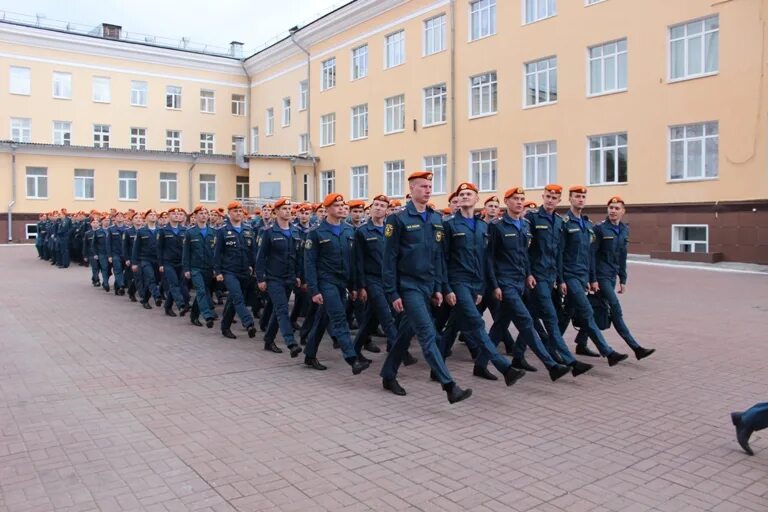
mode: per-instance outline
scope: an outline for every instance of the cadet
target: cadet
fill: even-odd
[[[125,230],[123,213],[117,212],[114,217],[114,224],[108,229],[110,240],[110,254],[109,258],[115,278],[114,283],[114,291],[115,295],[125,295],[125,286],[123,269],[124,265],[122,237]]]
[[[340,345],[345,360],[352,368],[353,374],[357,375],[369,367],[370,363],[359,360],[353,346],[345,311],[346,290],[350,290],[355,299],[353,270],[354,231],[352,227],[343,221],[345,214],[344,197],[340,194],[328,194],[322,203],[326,211],[326,217],[318,227],[309,232],[305,244],[304,261],[308,292],[312,302],[321,306],[316,313],[311,333],[305,351],[305,364],[317,370],[327,369],[318,360],[316,356],[326,321],[329,332]]]
[[[443,302],[442,287],[446,279],[442,248],[443,230],[441,216],[427,207],[432,191],[432,172],[420,171],[409,174],[408,183],[412,198],[403,210],[388,217],[385,225],[382,282],[385,294],[395,313],[403,313],[398,329],[398,337],[387,357],[380,373],[384,388],[397,395],[406,395],[405,391],[396,380],[397,372],[414,332],[419,340],[425,359],[446,392],[450,404],[470,398],[472,389],[463,390],[454,382],[437,347],[435,326],[430,315],[430,304],[433,299],[438,306]]]
[[[586,200],[587,188],[583,186],[574,186],[569,189],[570,210],[563,218],[563,276],[565,286],[561,289],[566,295],[568,308],[588,336],[593,339],[601,355],[607,358],[611,367],[628,358],[626,354],[618,353],[608,344],[595,322],[592,308],[586,296],[587,291],[597,291],[598,287],[594,265],[593,244],[595,240],[593,225],[582,212]],[[560,325],[561,334],[566,329],[567,323]],[[577,347],[577,354],[583,354]]]
[[[165,314],[169,316],[176,316],[172,309],[173,302],[178,307],[180,316],[184,316],[189,310],[189,295],[185,280],[183,279],[182,260],[183,241],[186,228],[180,225],[181,221],[187,217],[181,208],[174,207],[168,210],[168,224],[159,230],[157,243],[159,270],[163,275],[167,287],[165,309]]]
[[[104,212],[101,218],[101,228],[96,230],[93,241],[94,250],[93,251],[95,259],[98,261],[101,273],[101,285],[105,292],[110,292],[109,282],[111,253],[109,228],[110,224],[110,219],[108,213]]]
[[[137,302],[136,293],[141,290],[141,285],[140,274],[133,271],[131,259],[138,229],[142,226],[142,218],[141,214],[131,211],[127,217],[129,224],[122,234],[122,253],[125,258],[124,283],[127,289],[128,295],[131,302]]]
[[[555,381],[569,372],[569,367],[556,363],[544,346],[534,328],[533,320],[522,299],[526,287],[532,289],[535,285],[535,279],[531,272],[528,251],[532,238],[529,221],[522,217],[525,194],[521,187],[513,187],[505,192],[504,199],[508,213],[498,222],[491,225],[489,229],[489,264],[491,285],[495,298],[501,302],[500,311],[491,329],[490,338],[495,342],[501,340],[511,320],[520,334],[513,348],[514,355],[513,366],[530,371],[536,370],[524,360],[524,350],[526,346],[530,347],[548,369],[551,380]],[[576,376],[589,370],[591,366],[576,362],[573,371]]]
[[[654,353],[655,349],[643,348],[633,337],[624,321],[621,306],[615,291],[617,276],[619,280],[619,293],[623,294],[626,290],[627,274],[627,247],[629,240],[629,227],[621,221],[626,211],[624,201],[618,196],[613,196],[608,203],[608,213],[605,221],[594,226],[596,240],[595,245],[595,255],[596,275],[598,286],[598,294],[605,299],[609,306],[612,323],[617,332],[633,351],[639,360],[649,356]],[[582,350],[586,347],[588,337],[586,331],[581,329],[576,337],[577,351]]]
[[[241,203],[236,200],[228,204],[229,221],[218,230],[216,234],[213,269],[217,282],[223,282],[228,292],[228,296],[222,316],[221,327],[222,336],[232,339],[236,338],[230,328],[236,312],[250,339],[257,335],[253,317],[247,307],[252,297],[254,288],[252,280],[252,274],[255,263],[256,240],[254,232],[249,225],[242,223],[243,217],[243,211]]]
[[[138,229],[132,252],[132,269],[134,273],[140,272],[142,285],[141,304],[146,309],[152,309],[148,302],[150,295],[154,298],[156,307],[162,306],[162,299],[158,283],[159,276],[157,242],[158,237],[157,218],[157,213],[153,208],[145,213],[145,225]]]
[[[94,249],[94,238],[96,233],[99,229],[99,223],[98,219],[94,217],[90,223],[90,229],[85,232],[83,240],[83,249],[82,251],[84,258],[90,266],[92,274],[91,280],[94,287],[100,287],[99,272],[99,264],[98,260],[95,256]]]
[[[193,325],[202,326],[199,319],[201,313],[205,321],[207,328],[213,328],[215,316],[211,295],[214,280],[213,267],[213,259],[216,240],[216,231],[207,224],[209,213],[203,205],[198,205],[193,209],[193,214],[196,224],[185,231],[183,241],[182,264],[185,279],[190,279],[195,290],[195,298],[192,306],[190,320]]]
[[[59,252],[58,264],[59,268],[68,268],[70,264],[70,249],[71,239],[73,232],[73,223],[66,209],[62,208],[60,222],[57,232],[57,236]]]
[[[39,216],[39,220],[37,224],[37,229],[35,241],[35,246],[38,253],[39,259],[44,259],[43,246],[44,241],[47,234],[47,214],[41,213]]]

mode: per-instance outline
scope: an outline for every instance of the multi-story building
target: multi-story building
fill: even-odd
[[[247,58],[212,55],[0,23],[0,73],[7,73],[8,90],[0,93],[0,107],[16,144],[3,143],[0,151],[10,156],[0,166],[0,181],[16,185],[0,191],[16,216],[64,206],[73,209],[130,205],[159,206],[168,174],[176,174],[177,203],[183,206],[208,198],[220,204],[238,195],[314,200],[333,190],[354,198],[369,198],[380,192],[397,198],[406,195],[405,175],[417,167],[434,171],[435,202],[441,207],[458,182],[472,180],[487,195],[521,184],[535,201],[546,183],[588,184],[593,214],[600,217],[607,199],[618,194],[627,201],[632,229],[632,252],[712,260],[720,258],[768,263],[768,120],[764,26],[768,0],[718,2],[647,0],[356,0],[302,27],[275,44]],[[231,155],[230,144],[243,136],[248,155],[242,165]],[[89,180],[92,198],[82,199],[83,181]],[[41,199],[37,187],[46,180],[48,193]]]

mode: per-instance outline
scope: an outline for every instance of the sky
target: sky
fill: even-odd
[[[341,0],[216,0],[25,0],[0,0],[0,19],[4,12],[31,16],[42,15],[46,18],[45,22],[54,20],[95,27],[103,22],[121,25],[124,31],[179,40],[186,36],[194,43],[207,44],[226,49],[232,40],[243,42],[246,55],[287,34],[288,29],[296,25],[303,25],[349,1]]]

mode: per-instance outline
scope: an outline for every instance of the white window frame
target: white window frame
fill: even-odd
[[[468,41],[474,41],[486,38],[496,34],[497,26],[497,19],[496,0],[474,0],[469,3],[469,27],[468,32],[469,36]]]
[[[433,178],[432,182],[433,190],[432,189],[433,195],[441,194],[445,194],[447,190],[447,154],[443,154],[439,155],[428,155],[423,157],[423,167],[425,171],[433,172]]]
[[[709,224],[671,224],[671,251],[678,253],[693,253],[704,254],[709,252]],[[696,241],[682,240],[680,236],[680,231],[686,228],[705,228],[705,241]],[[691,251],[685,251],[681,250],[683,246],[694,247],[698,244],[704,244],[705,252]]]
[[[445,124],[447,121],[447,87],[446,83],[441,83],[430,86],[423,89],[423,112],[422,123],[423,127],[427,127]],[[440,114],[439,119],[432,118],[436,108]],[[437,90],[437,95],[433,92]]]
[[[123,201],[138,201],[138,171],[132,170],[118,170],[118,200]],[[135,190],[135,196],[131,198],[131,184],[132,182]],[[124,184],[126,195],[121,195],[121,189]],[[122,173],[133,173],[132,177],[128,175],[122,175]]]
[[[623,185],[628,183],[629,179],[628,144],[628,136],[627,132],[617,132],[605,134],[593,135],[587,137],[587,182],[590,186],[611,185]],[[619,156],[622,149],[624,150],[627,170],[626,181],[620,181],[619,176]],[[613,154],[614,171],[614,179],[610,181],[606,179],[608,173],[608,169],[606,165],[606,156],[609,152]],[[599,175],[599,181],[593,181],[593,154],[599,155],[599,168],[597,171]],[[598,144],[593,148],[593,142]],[[614,139],[611,141],[606,141],[606,139]],[[623,136],[623,144],[621,140]]]
[[[446,50],[446,13],[442,13],[424,20],[423,25],[422,54],[424,57],[436,54]]]
[[[522,176],[523,188],[528,189],[543,189],[548,183],[557,183],[558,152],[557,140],[546,140],[544,141],[539,141],[524,143],[522,150]],[[546,168],[545,175],[541,182],[538,181],[539,171],[540,164],[545,164]],[[534,182],[531,182],[528,177],[528,170],[529,161],[533,166],[532,173],[533,171]],[[546,149],[542,152],[539,151],[539,145],[546,145]]]
[[[93,147],[98,148],[111,148],[111,125],[101,124],[92,124],[93,142]],[[99,128],[97,131],[97,127]]]
[[[405,30],[401,29],[385,36],[384,51],[384,69],[390,69],[401,65],[406,62],[406,49]]]
[[[386,135],[404,132],[405,128],[405,94],[400,94],[391,97],[385,98],[384,119],[384,134]]]
[[[251,127],[251,147],[250,154],[257,154],[259,151],[259,127]]]
[[[719,136],[720,130],[718,121],[708,121],[704,122],[670,126],[668,130],[668,169],[667,178],[669,183],[673,183],[691,181],[697,181],[714,180],[719,179]],[[683,144],[683,152],[682,156],[683,166],[683,176],[679,178],[672,178],[673,144],[678,142]],[[694,143],[699,143],[701,146],[700,152],[701,162],[701,173],[698,175],[693,175],[689,172],[688,165],[690,157],[689,146]],[[715,140],[717,152],[714,164],[716,173],[712,176],[706,176],[707,162],[707,142]],[[687,136],[687,130],[699,126],[702,128],[702,136]],[[672,132],[676,129],[683,129],[684,133],[683,137],[673,139]],[[717,133],[713,135],[708,133],[708,128],[715,127]]]
[[[69,146],[72,142],[72,123],[68,121],[53,121],[53,129],[52,142],[56,145],[64,145]]]
[[[353,106],[350,110],[350,140],[354,141],[357,140],[367,139],[369,131],[368,118],[368,103]]]
[[[265,136],[269,137],[274,134],[274,108],[271,107],[266,110]]]
[[[139,127],[132,127],[130,130],[130,148],[133,150],[147,150],[147,129]]]
[[[405,193],[405,160],[393,160],[384,162],[384,194],[391,198],[395,198],[404,197]]]
[[[241,117],[246,115],[247,108],[246,101],[246,96],[242,94],[231,94],[231,111],[232,115],[236,116]]]
[[[299,82],[299,111],[303,111],[307,110],[309,99],[308,80],[304,80]]]
[[[75,168],[74,171],[74,200],[95,200],[95,173],[94,169]],[[78,172],[87,172],[91,174],[78,176]],[[88,185],[90,182],[90,196],[88,196]]]
[[[719,32],[720,26],[719,15],[715,15],[688,21],[670,26],[668,30],[668,82],[671,83],[715,75],[719,74],[720,56],[720,36]],[[690,56],[690,44],[693,39],[700,39],[700,59],[701,71],[697,73],[689,72]],[[674,59],[673,45],[680,42],[683,46],[683,74],[677,77],[673,77]],[[714,35],[714,45],[716,58],[715,69],[706,71],[707,57],[707,35]],[[692,26],[701,23],[702,31],[691,35],[688,33]],[[673,37],[673,30],[683,28],[683,35]],[[714,19],[715,28],[707,28],[708,23]]]
[[[235,157],[237,156],[237,145],[238,141],[242,141],[243,152],[246,153],[245,137],[240,135],[233,135],[231,139],[231,148],[232,156]]]
[[[523,108],[527,109],[556,104],[558,100],[557,81],[557,56],[549,56],[524,63],[523,86]],[[533,102],[529,104],[529,95],[528,80],[532,77],[534,81],[534,91],[537,93]],[[554,99],[552,99],[553,94],[551,89],[552,77],[553,72],[556,87],[554,93]],[[539,100],[539,92],[546,91],[548,99]],[[535,67],[529,70],[530,65]],[[545,83],[547,88],[543,89]]]
[[[326,170],[320,172],[319,180],[320,180],[319,186],[321,194],[320,194],[322,198],[329,194],[335,192],[335,170]]]
[[[336,57],[332,57],[321,62],[321,91],[329,90],[335,87],[336,83]]]
[[[352,81],[358,80],[368,76],[368,57],[369,55],[368,44],[364,44],[351,49],[351,60],[350,75]]]
[[[160,202],[178,202],[178,173],[170,171],[161,171],[159,176],[160,186]]]
[[[36,240],[38,235],[37,231],[38,223],[25,223],[25,240]]]
[[[587,50],[587,96],[592,97],[628,91],[628,46],[626,37],[619,39],[591,46]],[[593,90],[594,70],[594,65],[599,66],[600,78],[599,90]],[[614,86],[610,88],[606,86],[608,75],[613,75]],[[623,88],[620,84],[622,78],[621,65],[623,61]],[[610,66],[612,62],[614,72],[610,73]],[[592,55],[599,50],[601,55]]]
[[[111,103],[111,78],[99,76],[92,76],[92,101],[96,103]]]
[[[351,184],[350,195],[351,199],[368,199],[368,192],[369,174],[367,165],[362,165],[360,166],[353,166],[350,171],[350,186]]]
[[[335,113],[328,113],[320,117],[320,131],[321,137],[320,146],[323,147],[334,145],[336,141],[336,117]]]
[[[210,89],[200,89],[200,113],[216,114],[216,110],[215,91]]]
[[[25,176],[26,198],[29,199],[48,199],[48,180],[47,167],[28,166],[25,170]],[[30,170],[34,170],[37,171],[42,170],[44,174],[30,174]],[[41,184],[44,184],[45,191],[45,195],[40,195]],[[34,189],[34,194],[30,194],[30,183],[34,183],[33,187]]]
[[[498,80],[496,70],[487,72],[469,77],[469,103],[468,107],[470,119],[480,118],[497,114],[498,110]],[[478,93],[480,110],[475,113],[473,100],[475,93]],[[477,79],[482,80],[476,84],[472,83]],[[487,104],[488,110],[483,109]]]
[[[182,130],[166,130],[166,152],[181,152],[182,142]]]
[[[167,85],[166,88],[165,101],[165,105],[166,109],[173,110],[181,110],[182,106],[182,87],[174,85]],[[170,107],[169,104],[169,99],[170,101]]]
[[[31,124],[32,122],[31,118],[24,118],[10,117],[10,139],[16,142],[28,143],[32,142],[32,128]]]
[[[217,200],[217,174],[201,173],[198,179],[199,187],[200,202],[215,203]],[[214,179],[207,179],[211,177]]]
[[[146,107],[148,103],[148,82],[144,81],[131,81],[130,105],[133,106]]]
[[[55,99],[72,99],[72,74],[67,72],[62,72],[54,71],[52,75],[52,97]]]
[[[484,148],[469,151],[469,181],[475,184],[478,188],[480,192],[491,192],[496,190],[498,179],[498,155],[497,148]]]
[[[551,18],[557,15],[557,0],[521,0],[522,20],[522,24],[525,25],[532,24],[547,19]],[[529,10],[532,14],[532,18],[528,17]],[[542,6],[545,13],[541,16]],[[527,8],[529,5],[533,5],[532,9]]]
[[[291,97],[286,97],[282,99],[282,115],[281,126],[286,127],[290,126],[291,122]]]
[[[31,68],[20,66],[10,66],[9,71],[9,93],[19,95],[31,95]]]
[[[215,134],[210,132],[200,132],[200,154],[215,154]]]
[[[299,134],[299,141],[298,154],[307,154],[309,151],[309,136],[307,133]]]
[[[236,183],[235,198],[238,200],[248,199],[250,196],[250,184],[248,176],[236,176]],[[243,178],[245,179],[243,182]]]

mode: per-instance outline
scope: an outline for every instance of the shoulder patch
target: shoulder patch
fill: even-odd
[[[311,250],[312,248],[312,241],[311,239],[307,239],[304,246],[305,250]]]
[[[384,233],[385,237],[391,237],[393,233],[394,229],[394,226],[391,224],[387,224],[385,228],[385,232]]]

